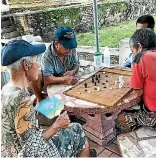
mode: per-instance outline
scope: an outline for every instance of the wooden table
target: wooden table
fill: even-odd
[[[140,102],[140,98],[135,96],[133,92],[131,93],[119,103],[117,105],[115,108],[109,108],[109,109],[103,106],[89,102],[78,99],[64,95],[63,92],[68,89],[72,87],[71,86],[65,85],[50,85],[52,86],[48,86],[47,91],[49,96],[54,96],[54,95],[63,101],[65,105],[65,110],[67,110],[70,114],[75,115],[79,115],[83,117],[86,121],[86,124],[82,126],[85,130],[88,137],[100,145],[104,145],[106,144],[116,136],[115,124],[115,120],[117,116],[121,111],[121,110],[126,109]],[[81,77],[80,81],[82,81],[92,75],[94,73]]]

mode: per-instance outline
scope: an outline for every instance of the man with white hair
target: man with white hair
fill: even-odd
[[[1,130],[2,136],[1,147],[2,151],[1,155],[8,157],[16,157],[17,155],[21,157],[71,157],[75,156],[85,157],[89,157],[89,145],[86,137],[82,128],[80,124],[70,124],[70,121],[66,111],[58,117],[54,123],[50,127],[46,129],[40,129],[36,123],[35,112],[29,92],[30,81],[35,81],[38,79],[39,65],[37,61],[37,55],[43,53],[46,47],[42,44],[33,45],[23,40],[16,40],[10,42],[4,46],[1,52],[1,60],[2,66],[7,66],[10,72],[10,81],[3,87],[2,92],[2,118],[1,116],[2,123]]]

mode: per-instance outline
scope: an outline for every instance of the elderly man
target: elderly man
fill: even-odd
[[[37,97],[38,101],[40,101],[43,99],[43,95],[41,93],[42,89],[43,91],[43,86],[46,87],[46,85],[57,84],[64,84],[73,85],[77,83],[78,81],[77,77],[75,77],[75,75],[78,71],[79,67],[79,61],[78,57],[76,53],[76,49],[77,45],[75,33],[72,29],[66,26],[62,26],[57,29],[54,34],[54,39],[52,43],[42,57],[41,62],[42,76],[41,74],[37,82],[32,82],[32,86],[35,94]]]
[[[36,123],[35,110],[32,105],[32,101],[28,90],[29,88],[30,81],[35,81],[38,79],[39,65],[37,61],[37,55],[43,53],[45,50],[45,45],[43,44],[33,45],[23,40],[16,40],[10,42],[4,46],[1,52],[1,62],[3,66],[7,66],[10,71],[10,79],[9,83],[4,86],[2,90],[2,138],[1,147],[3,156],[12,157],[16,157],[17,155],[25,157],[71,157],[75,156],[85,157],[89,157],[89,145],[81,125],[77,124],[71,124],[68,116],[66,112],[60,115],[52,125],[48,128],[44,130],[39,128]]]
[[[53,43],[50,45],[48,49],[44,54],[42,58],[42,65],[41,63],[44,80],[44,84],[48,85],[53,84],[73,84],[77,83],[77,79],[74,76],[76,72],[77,72],[79,67],[79,63],[78,56],[77,56],[75,48],[77,47],[76,36],[75,38],[75,33],[71,28],[65,26],[58,28],[55,32],[54,39]]]
[[[130,47],[134,55],[134,60],[133,64],[132,75],[130,83],[131,88],[134,89],[135,94],[138,96],[142,96],[143,100],[140,104],[140,109],[138,110],[130,109],[124,110],[124,113],[122,113],[118,116],[118,120],[120,120],[121,124],[129,130],[133,130],[136,129],[141,126],[145,126],[150,127],[156,129],[156,74],[155,76],[156,68],[156,37],[154,31],[150,29],[145,28],[147,29],[141,29],[136,31],[132,36],[130,40]]]

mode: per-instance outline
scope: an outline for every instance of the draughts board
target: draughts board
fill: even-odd
[[[119,102],[132,91],[130,87],[129,88],[129,83],[131,74],[131,70],[129,70],[118,68],[103,68],[85,80],[81,82],[75,86],[65,91],[64,90],[64,94],[69,96],[77,98],[83,100],[87,101],[108,107],[111,107],[115,105]],[[119,88],[119,76],[123,76],[124,84],[122,87],[123,88]],[[87,84],[87,86],[84,85]],[[96,81],[96,85],[95,83]]]

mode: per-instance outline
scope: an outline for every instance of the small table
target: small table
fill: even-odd
[[[49,96],[54,96],[54,95],[63,101],[65,105],[65,110],[67,110],[70,114],[75,115],[79,115],[83,117],[86,121],[86,123],[83,127],[85,131],[87,136],[92,140],[99,144],[100,145],[105,145],[110,141],[116,136],[115,123],[117,116],[121,111],[121,110],[126,109],[140,102],[141,98],[140,97],[136,97],[132,91],[125,99],[124,99],[119,103],[117,104],[116,108],[109,108],[109,109],[103,106],[89,102],[64,95],[63,92],[68,89],[72,87],[73,86],[63,85],[52,85],[47,87],[47,91]],[[92,72],[91,74],[81,77],[80,82],[84,80],[93,74]]]

